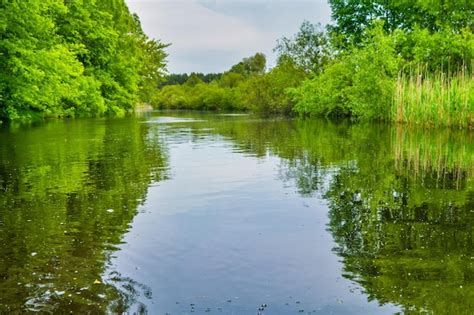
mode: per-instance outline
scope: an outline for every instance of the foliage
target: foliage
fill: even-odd
[[[253,77],[262,76],[265,70],[266,62],[266,57],[262,54],[258,53],[250,58],[245,58],[226,72],[216,77],[216,79],[208,83],[203,80],[206,76],[195,73],[186,76],[186,81],[179,85],[169,85],[162,87],[154,100],[153,105],[160,108],[175,109],[208,110],[245,110],[249,108],[247,103],[243,101],[246,91],[244,86],[247,80],[252,80]]]
[[[346,44],[353,43],[359,43],[363,41],[363,35],[366,29],[371,26],[375,20],[383,20],[385,31],[392,32],[398,29],[410,31],[417,27],[424,29],[430,32],[436,32],[444,28],[459,30],[463,28],[473,30],[474,24],[472,17],[474,13],[474,6],[471,1],[465,0],[446,1],[442,0],[418,0],[410,1],[400,0],[390,1],[378,0],[374,1],[360,0],[329,0],[332,11],[332,17],[337,24],[330,28],[335,33],[342,35],[342,42]]]
[[[243,97],[246,107],[255,112],[263,114],[276,114],[291,115],[294,104],[291,98],[287,92],[288,89],[299,85],[306,75],[305,71],[300,67],[296,65],[290,60],[282,60],[278,66],[274,68],[266,74],[262,76],[254,76],[245,83],[243,89],[244,90]]]
[[[186,82],[188,80],[189,76],[186,72],[182,74],[172,74],[166,75],[160,85],[160,87],[162,87],[168,85],[173,85],[182,84]],[[220,73],[210,73],[206,74],[193,72],[189,75],[195,75],[200,78],[203,82],[208,83],[209,83],[215,80],[217,80],[223,75]]]
[[[368,32],[365,45],[360,48],[354,47],[350,52],[336,60],[325,68],[322,74],[304,82],[301,86],[291,91],[296,104],[294,109],[299,113],[305,115],[350,116],[360,119],[385,119],[389,113],[391,97],[394,85],[392,79],[397,71],[399,61],[394,51],[394,42],[392,37],[387,37],[380,24]]]
[[[255,55],[244,59],[240,62],[233,66],[229,71],[230,72],[240,74],[247,77],[254,75],[264,74],[266,66],[266,58],[264,54],[260,53],[256,53]]]
[[[289,59],[282,59],[279,65],[264,74],[265,67],[263,54],[256,54],[255,56],[247,58],[235,65],[228,71],[224,73],[216,80],[206,84],[198,75],[193,73],[187,77],[187,81],[180,85],[169,85],[162,88],[153,103],[156,107],[171,109],[212,110],[249,110],[264,114],[281,114],[288,115],[292,113],[293,101],[286,92],[287,88],[296,87],[306,76],[305,71]]]
[[[128,309],[137,297],[149,290],[141,284],[110,270],[107,264],[111,255],[123,241],[123,237],[146,196],[150,183],[166,179],[167,157],[160,140],[151,134],[148,126],[131,119],[109,119],[98,122],[89,120],[67,121],[55,121],[29,128],[3,130],[0,134],[0,206],[0,256],[0,313],[62,313],[66,308],[78,313],[129,313]]]
[[[418,124],[422,123],[440,126],[447,126],[470,127],[474,127],[474,76],[468,73],[466,69],[462,69],[461,71],[451,75],[447,75],[442,72],[434,74],[421,71],[415,72],[408,75],[401,73],[398,78],[392,108],[392,120],[399,122],[408,122]]]
[[[219,84],[215,82],[208,84],[201,82],[194,84],[172,85],[163,87],[155,99],[154,105],[161,108],[172,109],[205,110],[239,110],[243,109],[238,101],[238,91],[234,89],[219,86]]]
[[[417,26],[410,32],[398,30],[395,34],[396,38],[396,50],[402,57],[404,61],[404,68],[407,69],[418,67],[421,65],[431,72],[443,71],[452,73],[463,68],[467,68],[467,70],[472,71],[474,56],[474,33],[469,28],[463,28],[458,31],[450,28],[445,28],[436,32],[430,32],[427,28],[426,30]]]
[[[277,45],[274,50],[278,55],[279,63],[289,60],[296,64],[307,72],[320,73],[325,65],[328,63],[331,54],[331,50],[328,36],[320,24],[314,25],[307,21],[304,21],[301,26],[297,34],[292,38],[285,37],[278,41]]]
[[[215,109],[233,109],[250,110],[257,113],[290,115],[294,113],[304,116],[349,117],[354,120],[378,120],[458,127],[472,127],[474,108],[472,97],[472,75],[474,62],[473,7],[468,1],[383,1],[331,0],[331,5],[335,22],[325,30],[318,26],[305,21],[293,37],[281,39],[274,50],[278,55],[276,68],[266,70],[264,56],[260,54],[244,59],[218,78],[205,85],[194,78],[181,78],[181,86],[163,89],[156,99],[155,106],[162,108]],[[415,69],[424,69],[423,79],[414,85]]]
[[[163,74],[165,54],[163,50],[165,46],[158,41],[150,40],[142,31],[137,17],[130,14],[123,0],[85,1],[79,0],[63,1],[51,0],[43,1],[37,0],[17,1],[0,1],[0,54],[2,58],[0,64],[0,120],[28,120],[44,117],[73,116],[96,116],[104,114],[123,114],[132,110],[137,102],[149,100]]]
[[[365,29],[358,44],[346,46],[324,69],[321,73],[303,82],[298,88],[291,90],[295,106],[294,110],[302,115],[344,116],[366,120],[387,120],[462,127],[472,127],[472,116],[474,116],[474,105],[471,95],[471,78],[474,49],[473,32],[463,28],[457,32],[446,28],[437,32],[431,32],[416,26],[410,31],[399,29],[387,33],[386,23],[378,21]],[[414,79],[408,79],[416,68],[424,68],[424,79],[419,81],[418,85],[410,84]],[[398,108],[398,114],[394,114],[394,107]],[[397,75],[404,79],[397,80]],[[444,78],[441,84],[440,76]],[[404,99],[400,99],[402,92]]]

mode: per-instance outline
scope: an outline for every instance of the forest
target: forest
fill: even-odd
[[[278,54],[277,65],[267,70],[265,56],[260,53],[244,59],[211,82],[203,80],[203,75],[191,74],[186,81],[164,86],[152,101],[156,108],[206,110],[243,110],[269,115],[286,115],[336,117],[345,117],[359,121],[391,121],[417,124],[465,128],[474,127],[474,93],[473,66],[474,48],[473,23],[474,5],[471,1],[363,1],[329,0],[334,24],[326,27],[305,21],[293,37],[279,40],[274,50]],[[167,80],[176,79],[176,74]]]
[[[124,0],[0,0],[0,121],[28,121],[46,118],[63,117],[85,117],[107,115],[122,116],[133,111],[136,104],[149,101],[165,71],[166,45],[159,41],[148,38],[142,30],[138,16],[130,13]]]
[[[0,5],[0,121],[25,121],[57,117],[122,116],[132,112],[138,104],[147,103],[158,109],[174,109],[228,111],[249,111],[265,115],[344,117],[357,121],[388,121],[472,129],[474,125],[474,82],[473,78],[474,38],[474,4],[469,0],[446,1],[364,1],[330,0],[333,23],[325,26],[304,21],[295,36],[281,38],[276,44],[277,63],[271,68],[267,67],[266,56],[261,53],[245,58],[223,73],[167,74],[166,69],[166,44],[148,37],[142,30],[138,16],[131,13],[123,0],[46,0],[9,1],[1,0]]]

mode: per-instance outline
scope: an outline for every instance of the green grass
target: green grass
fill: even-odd
[[[391,115],[392,120],[399,122],[428,125],[441,126],[447,126],[459,128],[474,128],[474,75],[465,69],[462,69],[452,74],[447,74],[443,72],[434,73],[430,73],[419,71],[407,75],[402,73],[398,76],[393,101]]]

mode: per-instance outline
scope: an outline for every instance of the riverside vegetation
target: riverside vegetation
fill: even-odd
[[[474,218],[474,149],[473,116],[473,36],[472,5],[470,1],[331,1],[335,24],[325,29],[305,21],[296,37],[283,39],[277,44],[278,65],[268,70],[263,53],[246,58],[224,73],[165,76],[166,45],[143,35],[138,18],[130,13],[122,0],[0,0],[0,121],[29,121],[46,118],[127,115],[138,103],[149,103],[159,108],[255,111],[265,115],[340,116],[356,120],[296,119],[188,111],[171,112],[154,111],[117,119],[55,119],[28,125],[6,123],[0,129],[0,313],[132,313],[137,314],[220,313],[249,314],[263,310],[273,314],[331,313],[346,314],[396,313],[474,314],[474,257],[472,249]],[[406,124],[449,126],[453,128],[420,128]],[[407,125],[363,122],[375,120],[403,122]]]
[[[443,1],[370,1],[372,2],[331,0],[332,16],[336,24],[324,28],[304,21],[295,37],[280,39],[274,51],[278,53],[277,65],[266,72],[265,56],[259,53],[243,60],[224,73],[211,75],[193,74],[189,76],[169,76],[168,82],[154,98],[153,103],[157,108],[207,110],[243,110],[271,114],[310,116],[349,117],[354,120],[380,120],[465,128],[474,126],[474,83],[472,70],[474,51],[473,21],[474,5],[468,1],[447,2]]]
[[[150,39],[142,31],[138,17],[130,13],[124,0],[49,0],[1,1],[0,5],[0,121],[25,121],[53,117],[76,117],[110,115],[122,116],[133,111],[138,103],[148,103],[159,109],[228,110],[251,111],[267,115],[284,115],[346,117],[356,120],[379,120],[465,128],[474,127],[474,94],[473,65],[474,47],[473,22],[474,6],[471,1],[361,1],[329,0],[334,23],[325,28],[305,21],[296,36],[279,40],[274,51],[278,54],[276,67],[267,70],[265,55],[258,53],[241,61],[223,73],[210,74],[170,75],[163,80],[166,70],[166,45],[159,41]]]
[[[0,0],[0,121],[11,120],[28,121],[41,118],[58,117],[75,117],[109,115],[121,116],[132,111],[137,103],[149,101],[151,94],[155,93],[157,84],[161,77],[165,68],[165,45],[159,41],[149,39],[142,30],[137,16],[130,13],[123,0]]]

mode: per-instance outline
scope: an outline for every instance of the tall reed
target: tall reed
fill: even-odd
[[[474,74],[465,67],[451,74],[442,71],[431,73],[425,70],[410,71],[409,74],[402,72],[398,75],[392,106],[391,115],[391,119],[397,122],[432,125],[439,126],[449,126],[459,128],[474,128]]]

